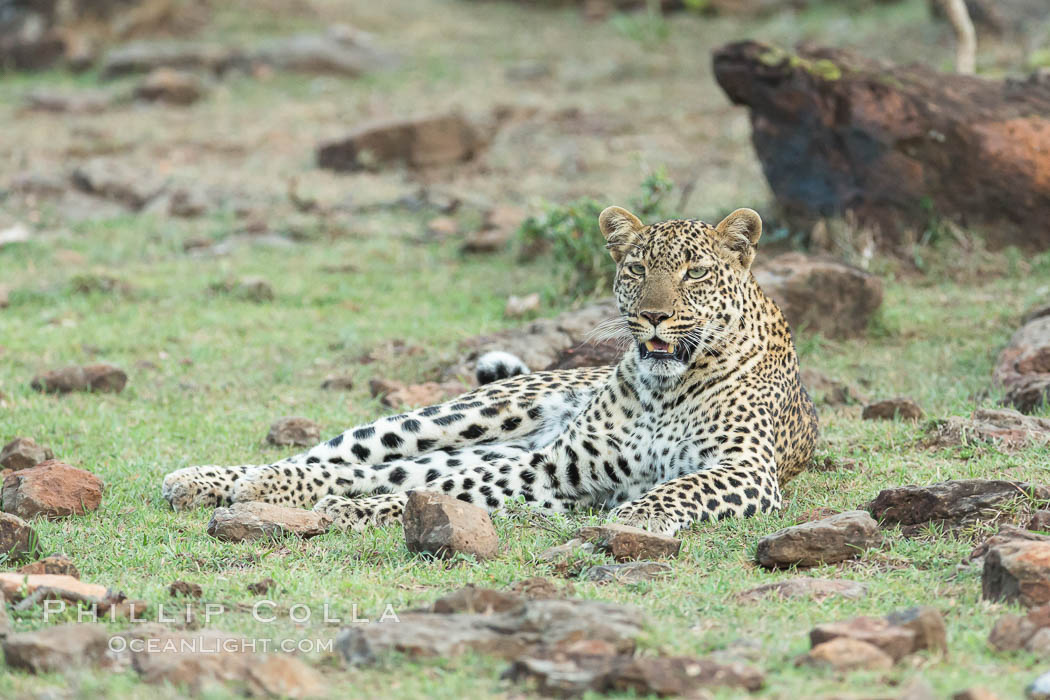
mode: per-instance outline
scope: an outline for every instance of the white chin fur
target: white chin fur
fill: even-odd
[[[641,359],[639,364],[642,371],[650,376],[671,379],[679,377],[684,373],[687,368],[686,365],[676,360],[656,359]]]

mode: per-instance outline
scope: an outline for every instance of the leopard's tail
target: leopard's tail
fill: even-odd
[[[519,375],[531,373],[529,367],[517,356],[507,352],[497,351],[493,351],[483,354],[476,362],[475,373],[478,383],[482,385]]]

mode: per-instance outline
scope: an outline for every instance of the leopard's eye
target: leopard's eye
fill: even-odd
[[[628,271],[632,274],[640,276],[644,275],[645,271],[645,265],[638,263],[634,263],[627,266]]]
[[[699,267],[695,267],[687,270],[686,277],[693,280],[700,279],[704,277],[708,274],[709,270],[708,268]]]

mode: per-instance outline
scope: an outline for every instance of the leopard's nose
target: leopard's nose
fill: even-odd
[[[671,314],[660,311],[642,311],[638,314],[649,321],[655,329],[663,321],[671,317]]]

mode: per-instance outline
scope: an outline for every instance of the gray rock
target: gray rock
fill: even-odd
[[[409,551],[430,553],[442,557],[450,557],[458,553],[471,554],[480,559],[490,558],[498,554],[499,540],[488,513],[483,509],[442,493],[417,491],[410,493],[403,515],[405,540]]]
[[[320,442],[320,426],[315,422],[303,417],[284,417],[275,421],[271,426],[266,438],[266,442],[272,445],[283,446],[295,446],[310,447]]]
[[[854,600],[864,597],[867,593],[868,586],[861,582],[842,579],[829,579],[809,577],[798,577],[766,584],[736,594],[736,600],[743,603],[754,602],[767,598],[779,598],[786,599],[803,598],[819,602],[832,597],[839,597]]]
[[[881,544],[881,536],[877,524],[866,511],[849,511],[818,520],[786,528],[764,537],[758,542],[756,558],[759,563],[768,568],[797,566],[801,567],[835,563],[857,557],[866,550]]]
[[[607,552],[620,562],[671,557],[676,557],[681,550],[681,540],[671,537],[650,532],[643,529],[616,523],[609,523],[604,525],[580,528],[574,535],[576,539],[594,544],[597,549]]]
[[[327,531],[331,522],[329,518],[317,512],[258,502],[234,503],[230,508],[216,508],[207,527],[208,534],[221,540],[235,542],[262,539],[277,539],[288,534],[293,534],[304,539],[322,534]]]
[[[628,584],[660,579],[672,573],[672,568],[664,563],[648,561],[632,561],[626,563],[611,565],[601,565],[593,566],[585,570],[581,576],[585,580],[600,583],[617,583]]]
[[[92,624],[69,623],[39,630],[8,635],[2,644],[7,665],[35,673],[55,672],[77,667],[101,665],[108,649],[109,634],[102,624]]]
[[[54,458],[54,453],[50,448],[38,445],[31,437],[18,437],[11,441],[0,450],[0,467],[15,470],[30,468],[40,463]]]
[[[25,520],[11,513],[0,512],[0,556],[6,555],[5,561],[16,562],[35,557],[40,553],[39,538],[33,529]]]
[[[72,174],[72,182],[77,189],[84,193],[119,203],[134,211],[141,210],[148,202],[161,193],[166,184],[164,179],[155,173],[134,170],[120,160],[106,158],[94,158],[75,168]]]
[[[642,613],[633,607],[586,600],[548,600],[525,600],[522,605],[507,611],[488,614],[466,613],[451,614],[407,613],[398,615],[398,620],[374,621],[344,629],[336,639],[336,649],[348,664],[355,665],[375,662],[392,652],[400,652],[412,657],[456,656],[469,651],[507,658],[514,658],[540,649],[561,650],[581,640],[596,640],[607,643],[615,653],[630,654],[635,650],[635,640],[641,632]]]

